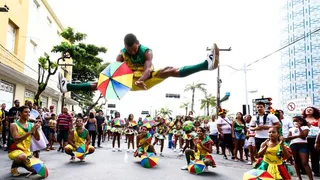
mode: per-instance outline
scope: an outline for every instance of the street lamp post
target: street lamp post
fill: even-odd
[[[218,65],[217,70],[217,99],[216,97],[217,101],[217,103],[216,110],[217,116],[218,118],[218,114],[220,106],[220,87],[222,82],[220,78],[220,65]],[[219,51],[230,51],[232,50],[231,47],[227,49],[219,49]],[[205,50],[209,51],[213,50],[207,47],[208,48]]]
[[[247,82],[247,76],[246,69],[246,65],[244,62],[244,68],[243,69],[244,73],[245,85],[246,101],[246,113],[249,114],[250,114],[248,104],[249,106],[248,101],[248,97]]]
[[[68,63],[60,64],[60,62],[59,64],[60,60],[64,61],[64,63],[66,58],[70,58],[70,56],[67,52],[66,54],[59,58],[57,61],[58,66],[62,66],[60,67],[62,68],[64,72],[64,76],[65,78],[68,72],[67,67],[68,66],[74,66],[74,64],[66,64]],[[65,101],[65,93],[62,94],[61,105],[61,112],[62,112],[64,107]]]
[[[222,66],[226,66],[236,71],[243,71],[244,73],[244,77],[245,83],[244,81],[245,86],[245,90],[246,106],[246,112],[249,114],[250,113],[249,110],[248,104],[249,106],[248,99],[248,93],[249,93],[247,89],[247,70],[251,70],[252,69],[247,69],[247,67],[245,63],[244,64],[243,69],[237,69],[229,65],[219,65]]]

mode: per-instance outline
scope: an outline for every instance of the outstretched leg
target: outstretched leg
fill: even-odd
[[[201,71],[208,70],[213,70],[217,68],[219,64],[219,51],[218,46],[214,43],[210,53],[207,55],[207,59],[201,63],[196,65],[184,66],[180,68],[168,67],[164,68],[160,70],[159,71],[156,76],[164,79],[170,77],[186,77],[190,75]],[[97,82],[92,83],[88,82],[89,83],[72,84],[67,82],[65,78],[63,78],[61,74],[59,74],[59,78],[58,89],[63,93],[70,91],[82,90],[83,91],[93,91],[97,90]]]
[[[205,70],[213,70],[217,68],[219,64],[219,50],[216,44],[214,42],[211,52],[207,55],[207,59],[206,60],[199,64],[187,66],[184,66],[180,68],[168,67],[161,69],[157,75],[158,76],[161,78],[176,77],[185,77],[198,72]]]

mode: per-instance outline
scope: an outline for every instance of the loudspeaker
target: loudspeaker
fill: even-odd
[[[246,111],[246,105],[243,105],[242,108],[242,114],[245,115],[250,114],[250,107],[248,104],[248,114]]]

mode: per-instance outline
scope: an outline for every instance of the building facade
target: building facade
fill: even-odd
[[[38,58],[46,54],[50,56],[52,61],[56,61],[60,55],[51,53],[52,46],[59,44],[63,39],[60,35],[64,28],[52,9],[46,0],[11,0],[6,2],[9,8],[9,12],[1,12],[0,21],[1,30],[0,31],[0,68],[2,69],[0,72],[1,85],[0,94],[0,103],[6,103],[8,110],[13,104],[13,100],[18,99],[22,103],[27,99],[33,99],[37,91],[38,85],[37,81],[38,77]],[[58,80],[57,73],[50,78],[48,85],[41,97],[42,107],[48,107],[53,104],[57,113],[61,111],[61,94],[56,86]],[[66,94],[65,104],[71,111],[71,106],[78,104],[70,98],[70,94]],[[68,73],[72,74],[71,67],[68,67]],[[69,62],[62,62],[65,63],[73,63],[70,59]],[[1,0],[0,4],[5,4],[5,2],[1,3]]]
[[[293,44],[281,51],[281,77],[280,84],[283,109],[287,109],[286,107],[290,101],[297,99],[303,99],[307,100],[308,104],[320,107],[320,32],[312,33],[316,30],[320,28],[320,1],[306,0],[284,0],[281,9],[281,38],[281,46],[284,46],[292,42]],[[306,37],[296,43],[296,41],[304,36]]]

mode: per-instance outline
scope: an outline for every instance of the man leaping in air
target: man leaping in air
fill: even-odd
[[[140,44],[139,40],[138,40],[134,34],[127,34],[124,39],[125,48],[123,48],[118,56],[117,55],[116,61],[121,62],[125,62],[128,66],[133,72],[133,80],[132,91],[142,90],[146,90],[160,83],[164,80],[169,77],[185,77],[203,70],[213,70],[217,68],[219,64],[219,50],[216,44],[214,42],[210,53],[207,54],[207,59],[201,63],[196,65],[184,66],[180,68],[168,67],[155,71],[152,63],[153,55],[152,50]],[[62,93],[69,91],[81,90],[86,91],[93,91],[97,90],[97,82],[91,82],[76,84],[67,83],[66,79],[59,75],[59,82],[58,87]]]

